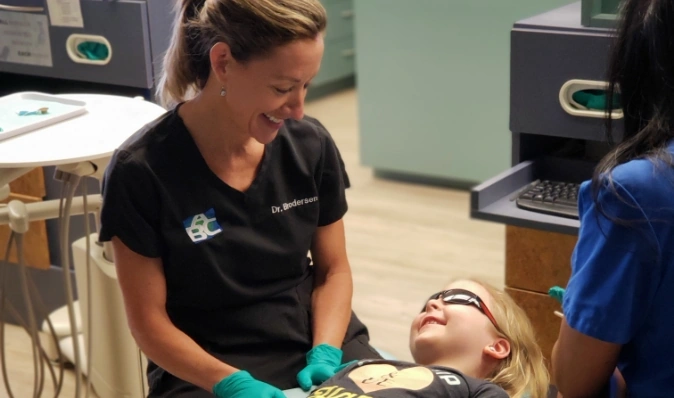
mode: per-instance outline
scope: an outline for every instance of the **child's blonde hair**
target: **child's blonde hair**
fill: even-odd
[[[550,377],[540,348],[538,344],[530,321],[526,314],[507,293],[485,282],[474,279],[464,279],[478,284],[485,288],[491,297],[491,304],[490,309],[498,324],[503,336],[510,342],[510,355],[500,362],[493,374],[487,379],[505,390],[511,398],[543,398],[547,396]]]

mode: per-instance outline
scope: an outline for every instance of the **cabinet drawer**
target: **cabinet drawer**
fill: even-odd
[[[333,41],[326,41],[325,46],[325,50],[321,65],[321,70],[311,84],[318,85],[326,83],[353,75],[355,72],[355,50],[353,36]]]
[[[330,41],[354,35],[353,34],[353,27],[354,11],[353,2],[350,0],[341,0],[339,1],[333,1],[324,5],[327,12],[328,20],[325,40]]]
[[[580,224],[579,220],[540,213],[520,208],[516,204],[516,196],[523,189],[536,180],[546,180],[579,183],[591,178],[595,164],[587,161],[554,157],[542,157],[535,160],[524,161],[471,189],[471,218],[497,222],[521,227],[530,228],[572,235],[577,235]]]
[[[587,89],[587,83],[598,90],[605,91],[608,56],[612,37],[607,30],[575,28],[560,28],[530,23],[515,27],[511,34],[511,59],[510,130],[514,133],[538,134],[599,141],[604,140],[604,109],[584,109],[581,103],[574,100],[573,93]],[[616,123],[616,139],[620,140],[622,133],[622,123]],[[570,13],[575,23],[580,21],[579,8],[576,12]],[[553,20],[558,16],[551,12],[546,18]]]
[[[81,6],[84,28],[59,27],[47,24],[46,36],[38,38],[37,32],[30,42],[35,43],[41,40],[48,40],[51,57],[44,56],[39,64],[23,61],[17,56],[0,61],[0,72],[5,72],[46,77],[150,89],[153,85],[153,74],[150,45],[147,7],[145,2],[132,0],[108,1],[82,0]],[[77,56],[75,50],[80,39],[86,40],[90,37],[104,38],[110,46],[109,56],[106,62],[83,63],[82,58]],[[20,13],[0,11],[5,18],[43,18],[48,21],[47,9],[42,13]],[[48,53],[43,46],[39,48],[42,54]],[[37,26],[41,26],[41,21],[33,22]],[[18,47],[9,51],[18,51]]]

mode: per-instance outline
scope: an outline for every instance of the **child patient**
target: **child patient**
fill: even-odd
[[[432,295],[412,323],[410,334],[410,349],[415,363],[387,360],[362,360],[347,367],[313,391],[309,398],[410,398],[414,397],[433,398],[473,398],[492,397],[497,398],[520,397],[543,398],[547,395],[549,377],[541,351],[536,342],[531,325],[526,315],[507,294],[486,284],[471,280],[460,280],[452,283],[443,291]]]

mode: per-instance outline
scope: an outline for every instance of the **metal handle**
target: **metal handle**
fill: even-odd
[[[346,19],[348,18],[352,18],[354,15],[354,11],[352,10],[343,10],[345,11],[341,11],[340,15],[341,17]]]
[[[23,12],[40,12],[44,11],[44,7],[34,6],[16,6],[6,5],[0,4],[0,10],[12,11]]]

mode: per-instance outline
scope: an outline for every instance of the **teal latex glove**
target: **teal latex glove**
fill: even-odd
[[[312,385],[319,385],[334,375],[339,371],[350,364],[341,365],[342,356],[343,354],[341,350],[327,344],[319,344],[307,353],[307,366],[298,373],[297,378],[300,387],[305,391],[309,391]]]
[[[594,90],[591,89],[574,92],[572,96],[573,100],[589,109],[598,110],[603,110],[606,108],[607,96],[605,91],[601,90]],[[615,94],[613,98],[613,104],[612,102],[613,109],[617,109],[621,106],[620,102],[621,98],[619,94]]]
[[[82,42],[77,46],[77,50],[87,59],[92,60],[104,60],[108,58],[109,54],[109,49],[105,44],[96,42]]]
[[[277,388],[255,379],[247,371],[238,371],[225,378],[216,384],[213,388],[213,394],[219,398],[248,398],[252,397],[261,398],[286,398],[283,392]]]
[[[555,287],[550,288],[548,293],[551,297],[555,299],[561,304],[563,303],[563,298],[565,291],[565,289],[558,286],[553,286]]]

